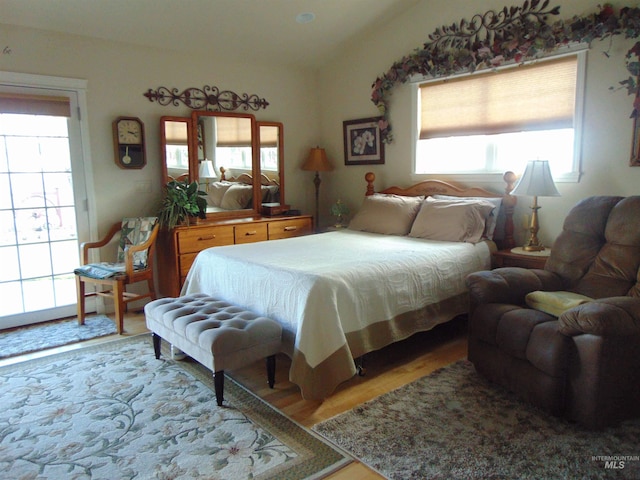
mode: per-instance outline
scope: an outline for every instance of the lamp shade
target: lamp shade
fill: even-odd
[[[309,155],[306,161],[302,166],[302,170],[319,171],[329,171],[333,169],[333,167],[329,161],[326,154],[325,149],[317,147],[311,149]]]
[[[199,178],[216,178],[217,176],[215,172],[212,161],[206,159],[201,162],[199,170]]]
[[[531,196],[561,196],[555,185],[550,170],[548,160],[534,160],[528,162],[524,173],[514,188],[511,192],[512,195]]]

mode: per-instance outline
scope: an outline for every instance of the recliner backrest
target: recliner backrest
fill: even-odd
[[[584,199],[575,206],[566,217],[562,232],[555,242],[545,269],[555,272],[564,279],[564,288],[594,298],[602,298],[627,295],[640,296],[640,289],[638,276],[640,265],[640,196],[623,197],[615,196],[595,196]]]

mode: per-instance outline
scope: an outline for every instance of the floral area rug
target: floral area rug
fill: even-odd
[[[460,361],[437,371],[432,374],[317,425],[313,429],[332,441],[375,470],[392,479],[557,479],[640,478],[640,420],[627,421],[617,427],[598,432],[588,430],[546,414],[518,400],[506,391],[491,385],[479,376],[470,362]]]
[[[6,330],[0,330],[0,359],[55,347],[116,333],[116,326],[114,321],[105,316],[86,317],[84,325],[79,325],[77,318],[42,323]]]
[[[16,479],[164,479],[291,479],[318,478],[351,461],[318,436],[293,422],[228,378],[225,382],[225,405],[218,408],[213,391],[213,378],[210,372],[193,361],[175,362],[166,354],[159,360],[155,359],[150,335],[144,334],[0,368],[0,477]]]

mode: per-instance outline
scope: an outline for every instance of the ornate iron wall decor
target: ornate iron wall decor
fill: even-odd
[[[492,10],[482,14],[473,15],[471,22],[463,19],[458,23],[436,29],[422,48],[394,63],[390,69],[373,83],[371,99],[383,117],[386,127],[381,133],[386,144],[392,141],[391,128],[388,122],[388,99],[395,85],[407,82],[411,76],[440,77],[496,67],[507,62],[522,63],[552,52],[563,46],[581,43],[590,43],[595,39],[603,39],[616,35],[623,35],[627,38],[640,38],[640,8],[624,7],[616,14],[610,3],[599,7],[599,11],[586,16],[550,22],[549,17],[559,15],[560,7],[549,8],[549,0],[528,0],[520,7],[505,7],[498,12]],[[631,76],[619,84],[634,96],[639,92],[638,79],[640,72],[640,41],[626,53],[626,64]],[[632,117],[636,118],[640,111],[640,101],[635,101]]]
[[[260,109],[264,109],[270,104],[265,99],[253,94],[240,94],[227,90],[220,91],[216,86],[204,86],[202,89],[198,88],[187,88],[181,92],[176,88],[158,87],[156,90],[150,89],[144,94],[151,102],[155,101],[164,106],[169,105],[177,106],[181,103],[192,109],[200,110],[221,111],[232,111],[240,109],[246,111],[251,110],[256,111]]]

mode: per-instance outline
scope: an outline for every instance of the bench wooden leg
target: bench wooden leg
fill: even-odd
[[[216,399],[218,406],[222,406],[223,401],[224,379],[224,371],[218,371],[214,373],[214,383]]]
[[[154,333],[152,335],[153,342],[153,346],[156,360],[157,359],[159,359],[161,354],[161,338],[158,334]]]
[[[267,369],[268,383],[270,388],[274,388],[275,378],[275,371],[276,359],[275,355],[272,355],[266,358]]]

